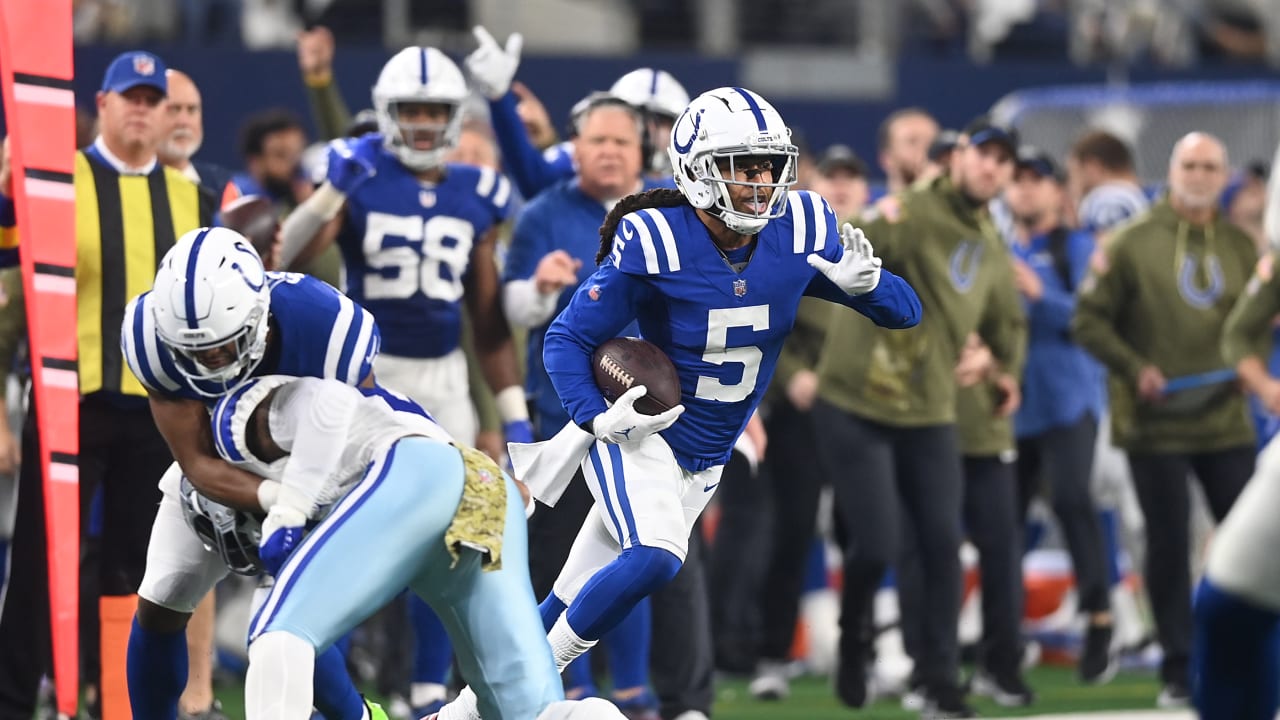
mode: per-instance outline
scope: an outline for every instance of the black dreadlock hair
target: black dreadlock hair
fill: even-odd
[[[597,266],[612,252],[614,236],[619,223],[623,216],[634,211],[649,208],[677,207],[688,202],[680,191],[669,188],[656,188],[627,196],[620,200],[608,214],[599,230],[601,242],[596,258]]]

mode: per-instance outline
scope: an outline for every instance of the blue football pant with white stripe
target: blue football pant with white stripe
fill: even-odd
[[[424,438],[405,438],[371,466],[364,479],[346,495],[283,566],[273,590],[249,629],[251,641],[263,633],[281,631],[300,637],[321,651],[408,586],[436,610],[453,640],[463,672],[479,694],[481,712],[486,719],[532,718],[546,705],[564,696],[541,624],[528,575],[527,542],[524,510],[518,488],[508,479],[508,508],[501,571],[481,572],[479,554],[465,549],[456,567],[442,540],[459,502],[463,487],[463,464],[456,449]]]

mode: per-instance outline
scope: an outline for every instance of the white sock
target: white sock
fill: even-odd
[[[600,698],[589,698],[584,700],[572,701],[562,701],[553,703],[537,716],[537,720],[627,720],[617,707],[608,701]]]
[[[548,634],[548,641],[552,648],[557,667],[557,672],[563,672],[567,665],[597,644],[598,640],[587,641],[581,638],[569,625],[567,619],[567,610],[561,614]]]
[[[476,696],[469,686],[463,688],[457,698],[443,707],[438,714],[438,720],[481,720],[478,708]]]
[[[245,710],[247,720],[309,720],[312,711],[315,652],[310,643],[294,635],[279,630],[260,635],[249,647],[249,664],[245,688]]]

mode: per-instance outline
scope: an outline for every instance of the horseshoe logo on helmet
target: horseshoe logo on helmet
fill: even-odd
[[[672,131],[672,138],[673,146],[680,155],[687,154],[691,149],[697,137],[700,130],[700,122],[705,109],[699,109],[693,118],[692,130],[686,143],[681,143],[677,137],[677,131],[680,127],[682,122],[689,116],[689,110],[687,109],[677,121]]]
[[[256,292],[261,291],[265,283],[265,275],[264,273],[256,283],[254,281],[246,271],[246,267],[240,263],[233,261],[231,267],[240,273],[249,288]],[[259,269],[260,273],[261,263],[261,258],[255,249],[241,241],[235,241],[234,246],[237,251],[250,255],[254,258],[256,262],[249,266],[249,269]]]

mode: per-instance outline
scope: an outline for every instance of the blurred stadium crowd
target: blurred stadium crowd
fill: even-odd
[[[829,348],[851,322],[815,305],[802,312],[768,397],[738,446],[712,509],[700,520],[681,576],[565,675],[568,693],[610,696],[631,718],[690,720],[712,716],[716,675],[749,676],[751,695],[785,710],[790,680],[801,674],[832,674],[836,696],[854,708],[885,695],[938,717],[970,717],[966,694],[982,694],[1013,707],[1037,702],[1024,671],[1038,662],[1075,664],[1083,685],[1108,682],[1117,670],[1159,673],[1162,690],[1150,703],[1176,709],[1190,702],[1191,589],[1206,538],[1251,475],[1255,450],[1280,428],[1280,396],[1270,311],[1248,307],[1249,283],[1271,280],[1264,216],[1273,135],[1237,155],[1233,137],[1215,136],[1212,98],[1178,116],[1144,120],[1172,128],[1170,140],[1153,141],[1124,118],[1086,111],[1052,150],[1026,143],[1046,130],[1012,113],[945,128],[926,107],[900,108],[881,122],[874,157],[860,157],[846,144],[800,148],[798,183],[825,198],[838,219],[861,226],[877,249],[949,232],[996,238],[1009,249],[1003,282],[1017,294],[1012,347],[985,331],[958,338],[946,374],[959,393],[943,438],[912,434],[920,423],[896,421],[891,401],[842,401],[830,390],[847,382],[907,393],[930,349],[884,346],[865,377],[850,377]],[[201,123],[205,103],[235,104],[235,98],[205,96],[181,68],[170,68],[162,110],[147,131],[160,161],[190,178],[227,219],[254,202],[280,222],[250,229],[269,267],[307,272],[343,289],[342,258],[334,245],[315,253],[279,244],[278,226],[325,181],[326,143],[380,130],[374,109],[347,107],[333,69],[345,47],[427,41],[459,59],[473,48],[472,27],[493,14],[494,2],[342,0],[75,0],[77,43],[295,50],[311,117],[271,108],[239,108],[238,167],[203,164],[199,150],[206,132],[231,133]],[[851,48],[874,57],[958,52],[972,63],[1049,61],[1121,67],[1137,61],[1178,68],[1216,61],[1280,65],[1280,0],[863,0],[617,1],[600,10],[620,22],[625,46],[727,55],[758,44]],[[505,175],[513,188],[497,254],[510,323],[516,330],[536,435],[545,440],[566,421],[537,352],[550,319],[592,270],[597,237],[559,237],[547,214],[585,205],[599,216],[648,177],[671,173],[662,158],[672,125],[697,89],[656,68],[637,68],[608,89],[581,87],[567,137],[539,100],[539,87],[473,88],[450,160]],[[421,620],[400,600],[359,628],[347,641],[348,665],[398,718],[433,710],[460,685],[448,662],[414,644]],[[191,672],[180,716],[218,719],[212,682],[243,672],[243,635],[253,581],[231,575],[187,627]],[[20,492],[25,335],[20,274],[1,270],[0,351],[11,412],[0,417],[0,543],[28,509]],[[36,710],[49,656],[37,604],[15,603],[12,587],[0,617],[0,637],[29,640],[0,647],[0,720],[28,720]],[[104,506],[98,496],[84,524],[82,647],[87,717],[102,717],[100,682],[124,648],[99,646],[97,588]],[[582,490],[531,521],[533,580],[539,598],[548,591],[592,498]],[[504,458],[503,416],[468,345],[476,446]],[[606,151],[587,148],[599,109],[615,101],[641,122]],[[1156,253],[1133,249],[1150,236],[1166,241],[1173,275],[1153,292],[1131,278],[1151,271]],[[97,123],[91,98],[80,98],[80,148],[115,130]],[[950,256],[952,281],[964,283],[972,257]],[[566,162],[574,179],[551,184],[544,172]],[[535,33],[525,52],[551,52],[555,43]],[[0,159],[0,193],[9,193],[8,153]],[[954,584],[960,603],[936,602]],[[550,14],[573,0],[544,0]]]

